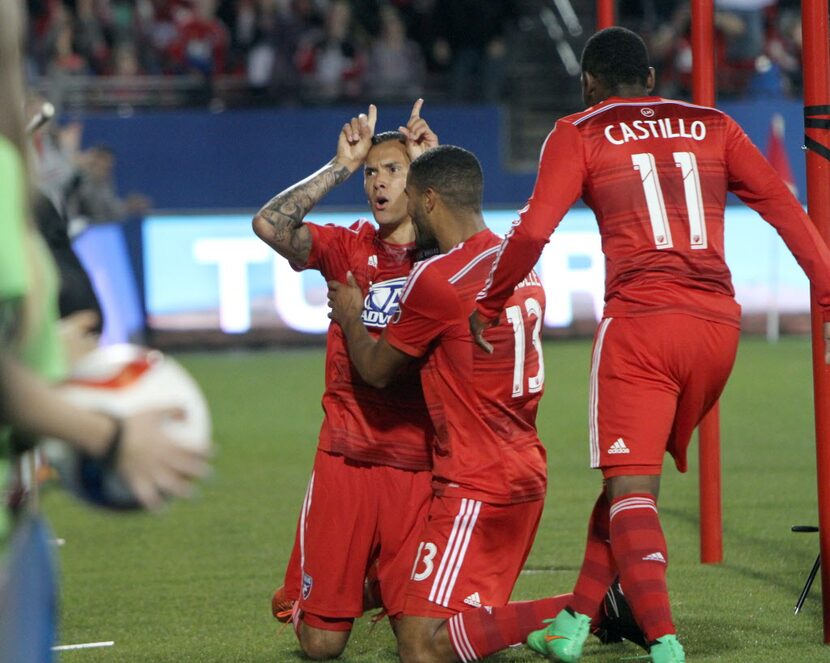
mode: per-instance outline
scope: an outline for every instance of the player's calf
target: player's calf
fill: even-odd
[[[402,663],[451,663],[458,660],[448,635],[446,625],[446,620],[439,618],[405,616],[400,619],[397,629],[398,650]]]

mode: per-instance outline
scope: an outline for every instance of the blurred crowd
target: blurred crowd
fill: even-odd
[[[510,30],[531,20],[543,4],[510,0],[30,0],[27,63],[30,77],[53,81],[80,76],[133,77],[140,75],[191,76],[204,83],[207,95],[218,79],[240,81],[252,100],[323,103],[369,97],[376,101],[408,101],[423,94],[428,80],[440,81],[445,98],[458,101],[497,101],[505,97]],[[716,0],[716,54],[719,92],[721,96],[799,94],[801,89],[801,21],[799,0]],[[688,97],[691,85],[690,2],[676,0],[618,0],[619,22],[645,36],[659,75],[659,92],[666,96]],[[593,9],[593,2],[575,2],[573,6]]]
[[[801,0],[715,0],[715,53],[718,93],[721,98],[752,96],[800,95],[802,89]],[[690,33],[690,2],[674,0],[619,0],[618,5],[620,24],[641,34],[647,41],[654,66],[658,72],[659,91],[662,96],[689,98],[691,94],[692,70],[692,55]]]
[[[269,97],[325,102],[371,94],[376,101],[398,98],[410,100],[422,93],[428,71],[445,72],[452,88],[449,96],[492,101],[500,94],[506,31],[515,18],[514,0],[234,0],[28,0],[30,22],[27,57],[30,76],[60,77],[77,76],[195,75],[210,81],[221,75],[245,79],[251,90]]]

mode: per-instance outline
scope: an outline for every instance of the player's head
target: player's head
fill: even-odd
[[[620,27],[610,27],[595,33],[587,42],[583,51],[581,60],[583,97],[587,106],[591,106],[611,96],[631,96],[648,94],[654,86],[654,70],[650,67],[647,48],[641,37],[630,30]]]
[[[445,213],[452,217],[482,214],[483,173],[481,166],[474,154],[460,147],[449,145],[442,145],[427,151],[412,162],[407,180],[408,210],[416,229],[418,244],[428,244],[437,237],[436,224],[445,219]]]
[[[410,164],[410,159],[406,149],[405,138],[400,132],[390,131],[377,134],[372,138],[372,146],[367,155],[364,165],[364,189],[375,220],[380,226],[398,224],[407,219],[405,189],[406,179]]]

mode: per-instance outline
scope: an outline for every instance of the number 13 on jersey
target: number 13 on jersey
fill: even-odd
[[[514,335],[514,367],[512,396],[517,399],[525,394],[525,361],[526,351],[525,328],[523,313],[520,306],[514,305],[505,309],[507,320],[512,324]],[[544,363],[540,333],[542,322],[542,307],[536,299],[529,297],[524,302],[528,319],[534,319],[531,342],[538,361],[538,368],[536,374],[527,378],[527,392],[533,394],[541,391],[544,384]]]

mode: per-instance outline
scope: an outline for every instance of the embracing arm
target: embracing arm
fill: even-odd
[[[361,314],[363,307],[363,296],[356,283],[353,276],[349,273],[345,284],[334,281],[328,282],[331,311],[329,317],[339,323],[345,335],[350,359],[365,382],[371,386],[380,389],[387,387],[396,374],[413,359],[389,344],[383,334],[377,341],[371,336],[363,324]]]
[[[383,335],[377,340],[371,337],[359,318],[355,318],[341,324],[346,337],[349,355],[352,363],[358,371],[365,382],[371,386],[380,389],[387,387],[399,371],[411,361],[411,357],[395,348],[388,343]]]

